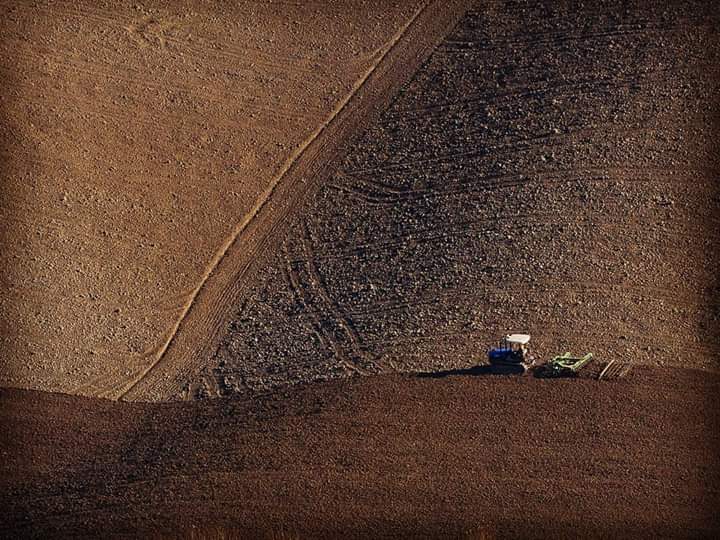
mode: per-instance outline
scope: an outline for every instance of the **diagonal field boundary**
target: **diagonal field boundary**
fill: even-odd
[[[142,401],[159,401],[176,399],[179,388],[201,369],[214,352],[235,309],[250,289],[253,276],[283,239],[288,218],[313,196],[339,165],[337,157],[389,104],[394,95],[416,71],[472,4],[471,0],[431,0],[418,10],[408,22],[394,36],[378,59],[358,80],[349,94],[332,113],[290,157],[270,187],[262,194],[254,207],[234,229],[212,259],[176,323],[171,329],[155,361],[125,386],[103,397]]]

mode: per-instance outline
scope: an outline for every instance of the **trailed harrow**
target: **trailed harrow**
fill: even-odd
[[[556,356],[542,367],[542,376],[547,377],[571,377],[576,376],[578,372],[592,360],[594,354],[588,353],[581,357],[573,357],[569,351],[562,355]]]

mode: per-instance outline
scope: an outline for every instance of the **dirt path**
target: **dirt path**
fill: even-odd
[[[219,537],[405,538],[425,535],[441,538],[563,538],[567,537],[716,538],[720,532],[717,508],[720,503],[720,418],[716,399],[720,389],[720,375],[695,370],[640,368],[617,380],[564,380],[479,376],[416,377],[395,375],[367,377],[289,388],[251,400],[223,399],[202,402],[154,404],[119,402],[16,390],[0,390],[0,537],[134,537],[151,535],[186,536],[191,532]]]
[[[338,155],[384,108],[397,91],[415,71],[437,43],[445,36],[470,5],[468,1],[443,2],[438,0],[429,3],[421,10],[398,32],[355,86],[347,98],[340,102],[329,118],[300,146],[254,208],[236,228],[213,260],[156,361],[115,397],[133,400],[161,400],[175,393],[178,386],[198,372],[217,347],[219,338],[234,314],[236,306],[242,304],[253,282],[253,274],[266,263],[273,250],[286,235],[287,217],[303,205],[335,171]]]

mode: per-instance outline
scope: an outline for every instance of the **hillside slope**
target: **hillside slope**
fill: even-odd
[[[269,255],[255,285],[231,307],[235,315],[202,373],[184,382],[173,378],[140,398],[161,399],[254,392],[289,383],[379,372],[440,369],[477,364],[497,337],[511,330],[531,332],[540,358],[566,350],[595,352],[599,358],[717,369],[720,350],[720,159],[716,145],[720,132],[717,104],[720,100],[720,13],[705,2],[679,1],[653,5],[646,2],[492,2],[467,13],[389,108],[345,157],[340,171],[296,217],[281,251]]]
[[[12,1],[0,3],[0,72],[3,84],[0,106],[0,312],[0,385],[116,398],[145,374],[164,352],[177,327],[224,252],[308,143],[355,91],[424,5],[421,1],[400,2],[336,0],[317,3],[215,2],[160,0],[144,3],[87,0],[26,2]]]
[[[717,508],[720,503],[720,418],[715,401],[720,389],[720,375],[694,370],[643,368],[624,379],[610,381],[458,376],[417,377],[393,375],[360,378],[291,388],[253,400],[222,399],[189,403],[149,404],[127,403],[15,390],[0,390],[0,537],[135,537],[149,534],[235,530],[238,537],[407,537],[411,536],[531,538],[586,537],[717,537],[720,531]]]

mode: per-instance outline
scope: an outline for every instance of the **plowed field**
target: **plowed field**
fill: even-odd
[[[609,381],[456,376],[430,378],[383,376],[298,386],[254,400],[221,399],[189,403],[153,404],[126,403],[14,390],[0,391],[0,509],[0,537],[135,537],[142,536],[214,538],[371,538],[424,537],[487,538],[631,537],[636,538],[711,538],[719,536],[720,472],[720,420],[716,403],[720,377],[697,370],[642,368],[621,380]]]
[[[709,3],[680,1],[653,5],[642,3],[491,2],[468,12],[381,117],[345,155],[337,173],[323,183],[285,229],[282,248],[262,254],[256,276],[244,276],[243,289],[227,301],[227,326],[199,337],[194,364],[182,355],[150,376],[128,397],[142,399],[186,398],[254,392],[289,383],[387,371],[417,371],[468,366],[481,362],[490,343],[507,331],[530,331],[540,358],[567,351],[593,351],[600,360],[716,368],[720,345],[720,180],[718,103],[720,99],[720,15]]]
[[[720,179],[720,9],[705,0],[556,0],[170,1],[0,1],[0,538],[437,538],[720,538]],[[491,376],[483,363],[494,340],[510,331],[529,333],[539,361],[565,351],[594,353],[594,360],[574,379]]]

